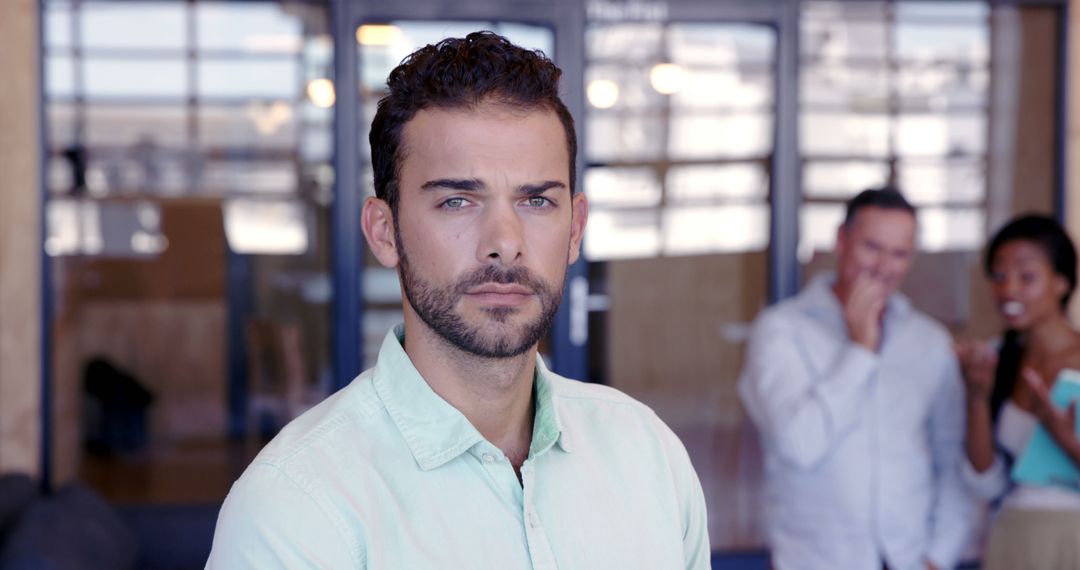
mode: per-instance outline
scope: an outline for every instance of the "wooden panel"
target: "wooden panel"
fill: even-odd
[[[130,259],[92,259],[72,262],[71,269],[79,273],[75,281],[79,287],[77,293],[83,301],[99,300],[168,299],[222,299],[225,294],[225,273],[227,248],[220,202],[207,200],[168,201],[161,205],[161,231],[168,241],[168,248],[156,258],[144,260]]]
[[[4,0],[0,5],[0,38],[4,39],[0,53],[0,77],[4,77],[4,87],[0,91],[0,236],[0,472],[13,471],[38,473],[40,461],[40,396],[41,384],[40,349],[40,209],[38,113],[37,2],[33,0]]]
[[[88,358],[105,355],[117,366],[134,375],[156,397],[150,412],[151,437],[156,440],[221,437],[225,432],[226,416],[225,307],[223,302],[164,302],[119,301],[85,304],[82,309],[79,331],[80,374]]]
[[[1067,226],[1074,243],[1080,243],[1080,0],[1070,0],[1068,8],[1068,28],[1070,32],[1068,36],[1067,75],[1069,83],[1067,87],[1066,140],[1066,177],[1065,218]],[[1074,323],[1080,323],[1080,296],[1074,296],[1070,313]]]
[[[1019,106],[1017,110],[1015,143],[1016,167],[1014,175],[1013,212],[1017,214],[1032,211],[1050,213],[1054,210],[1055,154],[1055,142],[1057,122],[1056,101],[1058,64],[1057,25],[1056,9],[1036,7],[1021,9],[1021,76],[1011,79],[1019,88]]]

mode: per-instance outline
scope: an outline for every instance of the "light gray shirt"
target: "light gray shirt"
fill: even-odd
[[[960,477],[964,431],[963,387],[950,336],[938,323],[913,309],[906,298],[896,293],[887,302],[880,350],[874,353],[850,341],[838,299],[832,291],[833,275],[819,275],[797,296],[765,310],[754,323],[738,388],[742,402],[760,432],[765,458],[765,506],[768,534],[775,567],[779,570],[880,570],[884,561],[893,570],[922,570],[927,559],[942,569],[955,566],[977,521],[976,501],[968,495]]]

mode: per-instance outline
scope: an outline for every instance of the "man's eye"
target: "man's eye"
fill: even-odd
[[[527,199],[527,204],[532,207],[544,207],[550,204],[550,200],[544,197],[537,196],[535,197],[531,197]]]
[[[458,197],[454,197],[446,200],[442,203],[442,207],[449,209],[458,209],[464,207],[466,204],[466,199]]]

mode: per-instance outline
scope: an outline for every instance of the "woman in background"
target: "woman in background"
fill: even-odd
[[[987,570],[1051,569],[1055,570],[1080,569],[1080,492],[1065,487],[1016,484],[1008,479],[1011,466],[1040,422],[1076,465],[1080,465],[1080,441],[1075,432],[1076,403],[1062,411],[1049,402],[1049,389],[1063,368],[1080,369],[1080,333],[1070,324],[1065,311],[1077,283],[1077,253],[1067,234],[1056,221],[1048,217],[1031,215],[1013,220],[995,235],[986,252],[985,268],[991,282],[992,293],[1007,328],[998,351],[984,343],[958,343],[957,351],[964,373],[967,401],[967,420],[965,477],[975,492],[988,500],[1000,500],[1000,509],[991,529],[983,568]]]

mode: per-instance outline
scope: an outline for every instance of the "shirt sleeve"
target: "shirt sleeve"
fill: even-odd
[[[950,352],[943,366],[945,373],[944,382],[938,398],[934,405],[930,428],[934,467],[938,490],[932,514],[932,534],[927,558],[939,568],[954,568],[972,538],[974,526],[979,519],[980,502],[970,492],[962,474],[963,467],[967,463],[963,445],[965,428],[965,409],[963,403],[963,392],[959,366]]]
[[[340,525],[319,504],[313,495],[274,465],[257,463],[252,465],[231,489],[219,514],[210,555],[206,566],[208,570],[312,568],[326,569],[366,567],[357,544],[351,548]]]
[[[1009,483],[1005,460],[999,452],[994,456],[994,461],[988,469],[980,473],[971,464],[966,458],[961,463],[961,475],[965,483],[972,493],[981,499],[989,501],[995,500],[1007,490]]]
[[[743,404],[765,441],[786,461],[798,468],[811,469],[823,460],[858,422],[867,394],[866,388],[877,371],[879,356],[859,345],[846,341],[823,372],[817,373],[801,347],[795,324],[780,314],[766,312],[755,322],[748,344],[746,361],[738,385],[739,394]]]

